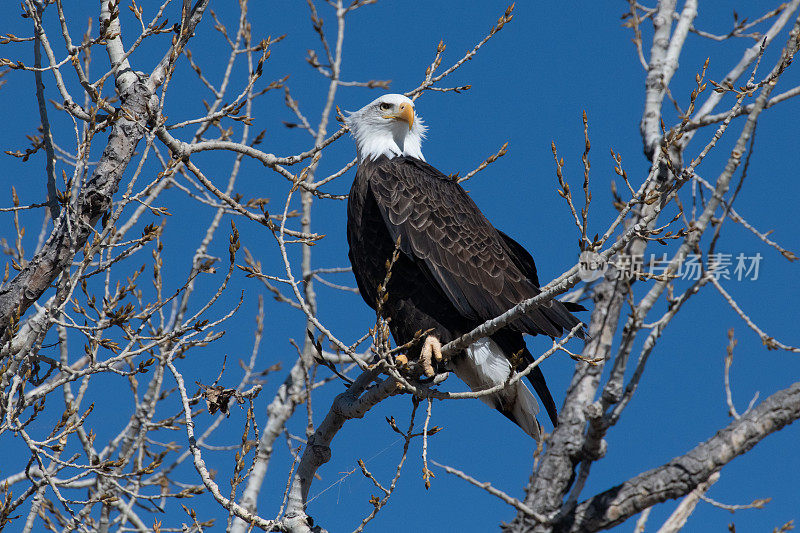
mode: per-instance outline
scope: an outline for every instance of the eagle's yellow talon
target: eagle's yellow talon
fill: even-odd
[[[435,375],[435,371],[432,365],[432,358],[438,362],[442,360],[443,358],[441,351],[441,342],[435,336],[429,336],[425,339],[420,356],[420,363],[425,375],[430,378]]]

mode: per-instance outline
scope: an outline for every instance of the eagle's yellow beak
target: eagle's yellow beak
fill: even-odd
[[[403,121],[407,123],[410,131],[412,127],[414,122],[414,110],[413,106],[407,103],[400,104],[398,113],[389,115],[384,115],[385,118],[391,118]]]

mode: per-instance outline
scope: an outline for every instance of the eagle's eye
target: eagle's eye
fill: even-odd
[[[381,110],[386,111],[387,111],[391,110],[392,106],[391,104],[386,102],[382,102],[379,106]]]

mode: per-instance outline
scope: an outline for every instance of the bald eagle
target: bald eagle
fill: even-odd
[[[417,340],[408,351],[408,357],[431,361],[452,371],[475,392],[500,384],[533,361],[522,334],[558,337],[581,322],[569,310],[583,310],[583,306],[555,301],[533,310],[487,338],[480,339],[445,362],[441,360],[441,346],[541,292],[532,255],[509,236],[493,227],[459,183],[427,163],[420,148],[426,129],[411,100],[400,94],[385,94],[345,119],[357,145],[358,167],[347,205],[347,234],[350,261],[362,298],[374,309],[378,308],[379,288],[387,276],[387,262],[399,244],[400,253],[392,268],[382,312],[398,346]],[[486,404],[496,409],[539,441],[542,429],[536,419],[539,407],[534,396],[522,380],[494,394],[480,397]],[[538,366],[527,376],[555,426],[557,418],[556,406]]]

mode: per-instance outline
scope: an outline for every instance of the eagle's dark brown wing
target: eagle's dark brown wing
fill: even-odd
[[[402,252],[422,265],[459,313],[466,318],[482,321],[498,316],[520,302],[539,294],[535,269],[529,254],[522,258],[514,247],[525,250],[511,239],[511,246],[489,222],[461,186],[426,163],[412,158],[397,157],[390,160],[378,160],[370,173],[369,186],[393,241],[400,238]],[[553,301],[549,305],[537,308],[513,323],[514,328],[527,334],[545,334],[552,337],[559,336],[564,328],[570,329],[580,322],[559,302]]]

